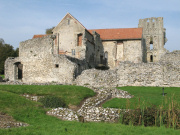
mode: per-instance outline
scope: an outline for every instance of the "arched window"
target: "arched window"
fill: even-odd
[[[104,56],[105,58],[105,65],[107,65],[108,61],[108,52],[106,51],[104,55],[106,56]]]
[[[105,54],[105,58],[108,59],[108,52],[106,50]]]

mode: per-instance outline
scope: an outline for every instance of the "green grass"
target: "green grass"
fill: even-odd
[[[4,75],[0,75],[3,79],[5,76]]]
[[[25,91],[31,93],[36,94],[36,89],[38,94],[40,94],[51,93],[51,92],[44,87],[48,87],[46,86],[40,86],[39,85],[37,89],[33,88],[37,86],[32,86],[32,91],[32,92],[29,91],[31,87],[31,86],[1,86],[0,89],[0,111],[8,114],[13,116],[16,120],[28,123],[30,125],[26,127],[6,129],[0,129],[0,134],[3,135],[120,135],[118,134],[127,135],[133,135],[137,134],[137,135],[141,134],[148,135],[157,135],[155,134],[164,135],[170,135],[168,134],[175,135],[179,135],[180,131],[178,130],[169,129],[162,127],[159,128],[155,127],[145,127],[141,126],[137,127],[133,126],[126,126],[121,124],[111,123],[100,123],[90,122],[86,123],[74,122],[63,121],[51,116],[46,115],[45,112],[46,113],[44,109],[40,107],[40,103],[28,100],[21,96],[19,96],[19,94],[24,92]],[[45,92],[42,92],[41,88],[45,88]],[[57,91],[55,89],[52,93],[53,93]]]
[[[36,85],[0,85],[0,90],[2,91],[6,91],[11,92],[17,94],[24,94],[24,93],[28,94],[37,95],[54,95],[60,97],[64,100],[66,104],[76,105],[80,104],[81,101],[85,98],[90,97],[95,95],[95,92],[90,89],[85,87],[80,86],[56,85]]]
[[[135,96],[134,97],[130,99],[121,99],[115,98],[110,100],[103,104],[103,107],[117,108],[126,109],[134,109],[139,107],[141,108],[150,107],[153,105],[154,105],[158,107],[160,106],[164,108],[164,109],[168,109],[169,105],[173,102],[180,110],[180,99],[179,101],[180,93],[180,88],[170,87],[166,87],[164,90],[165,96],[162,96],[162,87],[136,87],[128,86],[126,87],[122,87],[118,88],[127,91],[131,94]]]

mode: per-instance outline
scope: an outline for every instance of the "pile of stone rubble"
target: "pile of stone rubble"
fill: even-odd
[[[80,109],[76,112],[66,108],[59,108],[53,109],[47,112],[48,115],[56,116],[57,117],[64,120],[74,121],[90,121],[99,122],[103,121],[108,122],[115,122],[119,119],[120,113],[123,110],[119,109],[109,108],[98,107],[100,104],[109,99],[113,97],[113,98],[117,97],[118,98],[132,98],[132,96],[125,91],[121,90],[117,90],[116,88],[94,88],[90,87],[98,94],[94,97],[88,98],[83,104]]]

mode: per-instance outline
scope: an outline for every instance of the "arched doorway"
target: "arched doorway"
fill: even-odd
[[[23,64],[20,63],[22,62],[18,62],[14,63],[15,65],[15,80],[22,80],[23,76]]]

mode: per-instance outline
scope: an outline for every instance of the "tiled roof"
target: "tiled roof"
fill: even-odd
[[[117,29],[98,29],[88,30],[91,34],[94,30],[95,31],[99,34],[100,34],[100,38],[103,40],[110,40],[125,39],[141,39],[142,37],[142,28],[119,28]]]
[[[34,34],[33,39],[36,38],[41,38],[48,35],[49,34],[46,34],[42,35],[35,35]]]

